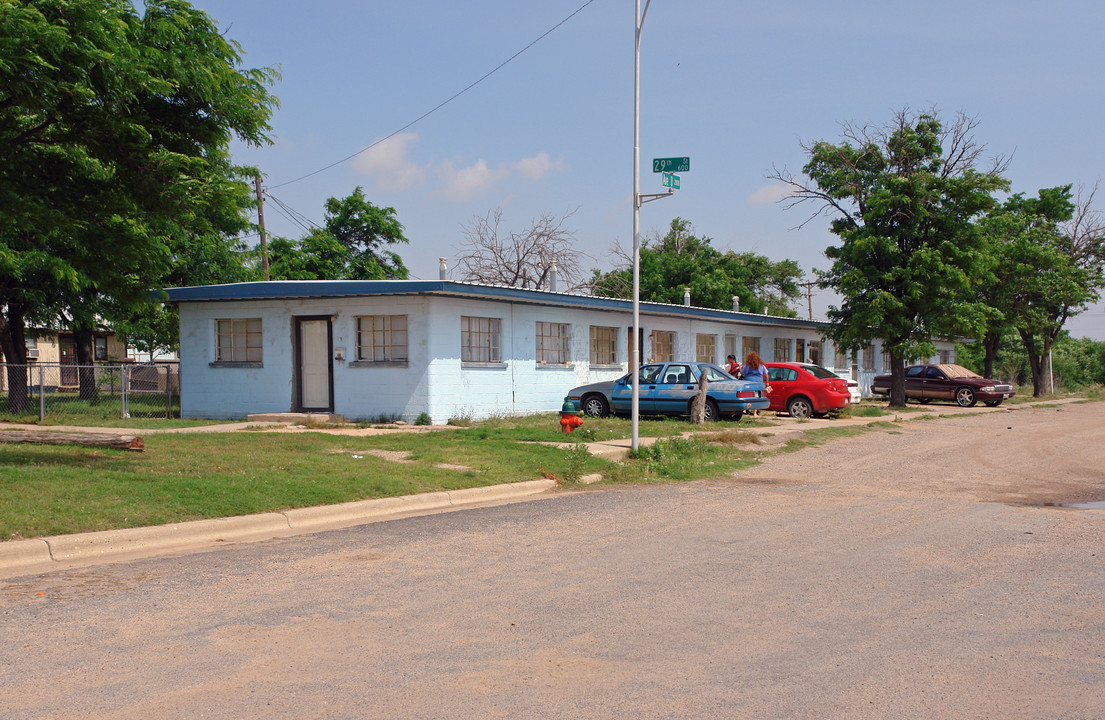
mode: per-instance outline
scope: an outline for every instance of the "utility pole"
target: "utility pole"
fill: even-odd
[[[812,321],[813,320],[812,313],[812,289],[817,283],[813,281],[808,281],[804,283],[799,283],[799,286],[805,288],[806,290],[808,305],[808,319]]]
[[[255,175],[255,186],[258,205],[258,218],[262,263],[263,278],[266,282],[270,279],[269,268],[269,262],[263,210],[263,198],[260,175]]]

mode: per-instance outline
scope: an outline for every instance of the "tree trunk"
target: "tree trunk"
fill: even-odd
[[[906,403],[904,358],[900,353],[890,352],[891,362],[891,376],[890,407],[905,407]]]
[[[27,443],[61,445],[67,445],[71,444],[94,447],[108,447],[136,451],[144,451],[144,442],[141,437],[130,435],[119,435],[96,433],[75,433],[40,431],[0,431],[0,443]]]
[[[23,308],[19,303],[9,301],[5,310],[0,310],[0,346],[7,364],[8,386],[8,411],[16,415],[24,413],[29,409],[27,360]]]
[[[96,379],[94,354],[93,350],[94,336],[92,329],[82,328],[74,328],[76,359],[78,367],[79,391],[80,398],[94,405],[98,399],[98,387]]]
[[[1041,355],[1037,348],[1034,336],[1031,334],[1023,331],[1019,331],[1028,357],[1033,386],[1033,397],[1041,397],[1043,393],[1043,380],[1042,376],[1043,368],[1043,364],[1041,360]]]
[[[690,422],[694,424],[700,424],[704,422],[705,418],[705,409],[707,394],[707,379],[704,371],[699,377],[697,393],[692,402]]]
[[[983,376],[987,378],[993,378],[993,367],[995,359],[1001,343],[1002,335],[998,332],[990,332],[985,334],[982,340],[984,351],[984,369]]]

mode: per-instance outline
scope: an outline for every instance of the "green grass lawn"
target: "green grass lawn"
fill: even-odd
[[[560,431],[557,414],[475,422],[471,427],[424,433],[397,432],[365,437],[331,435],[320,432],[287,433],[251,432],[145,435],[145,453],[65,445],[0,445],[0,540],[141,526],[252,513],[552,477],[571,482],[583,474],[601,473],[611,481],[638,482],[715,476],[749,463],[747,448],[735,435],[729,440],[682,442],[664,452],[619,464],[543,443],[582,442],[630,437],[630,420],[617,418],[586,419],[584,426],[568,437]],[[766,421],[723,422],[694,427],[683,420],[645,418],[640,421],[640,436],[671,437],[695,428],[712,432],[767,425]],[[372,451],[408,451],[408,462],[400,463],[368,454]]]

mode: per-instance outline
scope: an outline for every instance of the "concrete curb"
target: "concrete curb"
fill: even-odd
[[[548,491],[556,486],[556,480],[546,479],[390,498],[386,498],[236,517],[199,520],[158,526],[73,534],[0,543],[0,578],[55,569],[62,563],[79,565],[175,551],[217,544],[250,542],[335,529],[431,512],[520,499]]]
[[[50,549],[51,559],[57,562],[85,561],[139,553],[153,553],[213,542],[240,542],[267,538],[286,533],[289,528],[287,519],[282,513],[267,513],[240,517],[208,519],[158,526],[73,534],[44,538]]]
[[[19,540],[0,543],[0,575],[9,570],[19,570],[51,562],[49,546],[43,539],[32,539],[30,540]]]

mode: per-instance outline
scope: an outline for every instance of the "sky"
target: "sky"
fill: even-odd
[[[394,208],[410,244],[394,246],[415,279],[437,279],[440,256],[455,270],[472,220],[501,208],[503,230],[522,231],[541,215],[566,216],[584,267],[607,270],[618,265],[614,245],[632,248],[634,0],[470,0],[466,2],[354,0],[292,1],[194,0],[244,52],[244,67],[276,67],[282,76],[272,89],[282,103],[271,120],[273,144],[258,148],[233,144],[234,160],[260,169],[266,190],[265,221],[269,233],[296,239],[306,231],[294,221],[322,224],[326,198],[347,196],[358,186],[376,206]],[[796,260],[806,275],[829,266],[823,250],[836,242],[825,216],[809,221],[810,209],[783,209],[780,188],[767,177],[776,167],[798,174],[806,160],[803,143],[841,140],[842,123],[885,125],[899,109],[936,110],[945,121],[962,112],[977,119],[976,137],[990,155],[1012,156],[1007,176],[1015,193],[1070,183],[1088,190],[1105,178],[1105,96],[1100,34],[1105,24],[1105,2],[935,1],[926,3],[870,2],[760,2],[652,0],[645,16],[641,47],[640,133],[641,193],[665,193],[652,158],[690,157],[676,194],[641,207],[641,237],[664,233],[676,216],[687,220],[718,249]],[[1073,335],[1105,340],[1105,305],[1099,303],[1067,324]],[[839,301],[830,291],[813,289],[814,318]],[[1105,210],[1105,181],[1096,206]],[[807,315],[805,298],[795,309]]]

